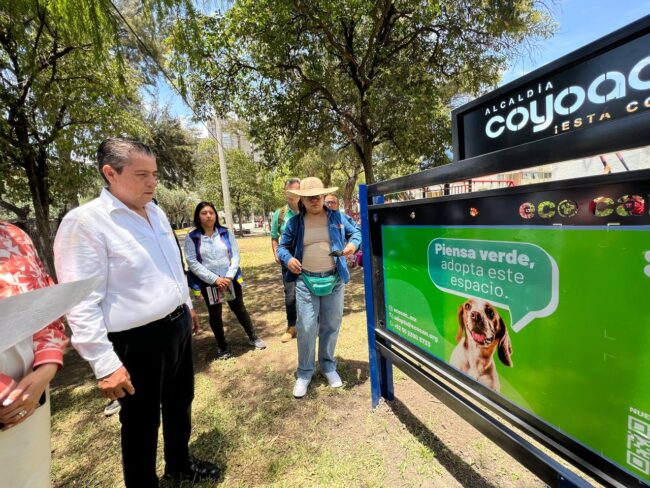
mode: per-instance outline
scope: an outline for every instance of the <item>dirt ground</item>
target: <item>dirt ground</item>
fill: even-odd
[[[297,358],[296,341],[284,344],[278,339],[286,327],[279,270],[272,259],[268,238],[239,239],[245,276],[245,301],[260,335],[269,347],[262,351],[250,350],[243,331],[230,311],[224,312],[226,331],[234,357],[225,361],[214,360],[216,343],[207,323],[207,311],[201,302],[196,302],[204,329],[194,339],[196,382],[191,449],[196,456],[218,463],[223,469],[222,486],[283,486],[526,487],[545,486],[535,476],[409,378],[395,369],[395,400],[371,410],[362,270],[354,270],[346,294],[345,315],[337,349],[340,373],[345,384],[341,390],[330,389],[321,375],[316,375],[306,398],[297,401],[291,395]],[[105,418],[102,412],[105,402],[99,396],[89,367],[70,349],[65,365],[52,387],[53,437],[53,486],[107,487],[122,486],[118,417]],[[159,443],[159,474],[163,474],[162,437]]]

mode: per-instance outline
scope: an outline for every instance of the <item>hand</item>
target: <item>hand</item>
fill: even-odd
[[[98,380],[98,387],[100,388],[102,395],[111,400],[112,401],[123,397],[127,394],[134,394],[135,390],[131,382],[129,374],[125,367],[122,366],[118,369],[109,375]]]
[[[295,258],[291,258],[288,263],[287,266],[290,271],[295,274],[300,274],[302,270],[302,266],[300,261]]]
[[[3,398],[0,408],[0,423],[6,424],[2,430],[6,430],[19,424],[24,421],[32,415],[37,407],[40,398],[48,385],[58,370],[58,364],[48,363],[40,366],[25,376],[11,392]],[[21,415],[21,411],[26,413]]]
[[[225,290],[229,287],[231,282],[230,280],[226,278],[219,277],[215,280],[214,284],[221,290]]]
[[[190,311],[192,322],[192,332],[193,334],[197,334],[199,332],[200,328],[200,324],[199,320],[198,315],[195,309],[191,309]]]
[[[349,256],[353,254],[356,250],[356,248],[354,244],[349,242],[343,250],[341,255],[344,256]]]

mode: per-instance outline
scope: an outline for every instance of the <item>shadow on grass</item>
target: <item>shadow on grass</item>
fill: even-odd
[[[190,443],[190,453],[194,454],[199,459],[213,463],[219,468],[221,474],[218,480],[213,482],[198,482],[184,481],[182,482],[162,479],[160,482],[160,488],[169,488],[210,487],[217,486],[222,482],[227,466],[223,459],[219,454],[224,451],[229,449],[231,444],[229,440],[220,428],[214,428],[208,432],[205,432],[199,435],[196,440]]]
[[[203,374],[207,390],[217,393],[192,414],[196,437],[191,444],[191,452],[201,459],[215,462],[224,472],[231,471],[237,476],[242,469],[248,474],[246,485],[267,483],[270,475],[279,480],[292,466],[279,463],[276,451],[291,451],[291,442],[301,434],[301,425],[287,425],[287,419],[293,418],[298,408],[306,418],[311,418],[310,403],[297,403],[292,394],[296,362],[277,352],[278,347],[296,347],[290,344],[281,346],[274,340],[270,345],[271,351],[254,351],[250,361],[243,357],[253,350],[243,329],[232,312],[223,312],[224,327],[234,360],[215,361],[216,341],[209,326],[207,310],[202,299],[194,302],[202,323],[202,332],[193,339],[194,372]],[[74,465],[59,463],[55,486],[118,486],[121,478],[120,463],[119,422],[116,418],[105,419],[102,412],[106,402],[99,394],[94,376],[88,364],[71,348],[66,354],[65,370],[54,379],[52,409],[54,422],[62,427],[56,435],[60,440],[55,458],[70,460]],[[272,263],[244,269],[244,299],[258,336],[266,341],[280,335],[286,328],[283,286],[279,266]],[[325,379],[317,374],[309,395],[310,399],[338,401],[337,394],[346,395],[368,381],[368,362],[339,358],[338,369],[345,386],[336,393],[327,387]],[[363,279],[361,271],[355,271],[346,293],[345,315],[363,310]],[[258,449],[265,457],[250,461],[261,466],[242,467],[242,455],[250,451],[250,436],[269,440]],[[160,486],[193,486],[189,482],[178,485],[164,483]],[[215,486],[211,482],[195,486]]]
[[[430,431],[426,425],[411,412],[407,406],[402,403],[399,398],[387,403],[395,415],[411,434],[417,438],[421,443],[435,453],[436,458],[441,465],[463,486],[470,486],[474,488],[495,488],[496,486],[488,481],[469,464],[447,447],[443,441]]]
[[[345,298],[344,316],[352,313],[365,312],[366,309],[365,304],[365,294],[363,270],[362,268],[356,268],[350,271],[350,280],[346,287]]]
[[[369,367],[368,362],[362,361],[339,358],[337,358],[337,370],[343,382],[342,391],[346,391],[351,390],[360,386],[367,382],[369,378]],[[327,381],[322,374],[318,372],[318,365],[317,368],[317,372],[314,374],[311,385],[314,386],[323,385],[327,386]]]

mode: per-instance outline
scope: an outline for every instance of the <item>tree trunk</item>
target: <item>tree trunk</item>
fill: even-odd
[[[343,198],[345,211],[348,215],[351,215],[352,203],[352,199],[358,178],[360,172],[361,166],[357,165],[354,169],[353,173],[348,178],[345,185]]]
[[[372,140],[364,140],[363,157],[364,155],[363,164],[364,170],[366,183],[369,184],[375,183],[373,164],[373,148],[374,148]]]
[[[325,187],[329,187],[331,184],[332,179],[333,167],[332,161],[327,161],[324,165],[323,171],[322,176],[323,174],[323,183]]]
[[[50,217],[49,184],[47,170],[47,155],[43,149],[40,149],[37,155],[32,150],[28,149],[22,152],[25,158],[25,166],[27,178],[35,214],[36,226],[36,233],[33,237],[40,257],[50,275],[55,276],[53,249],[53,241],[51,236]]]
[[[239,224],[239,228],[241,237],[244,237],[243,228],[242,216],[242,212],[239,206],[237,206],[237,213]]]
[[[373,143],[372,139],[361,136],[362,137],[361,141],[352,143],[361,164],[363,165],[365,176],[366,184],[371,184],[375,182],[374,179],[373,162],[372,158],[373,154]]]

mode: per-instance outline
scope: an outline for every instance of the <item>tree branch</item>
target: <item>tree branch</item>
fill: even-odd
[[[347,51],[346,47],[337,40],[332,32],[318,16],[313,13],[311,9],[307,6],[308,0],[294,0],[293,3],[295,8],[318,26],[325,35],[329,42],[339,53],[342,58],[351,63],[358,69],[359,65],[357,61],[353,55]]]
[[[66,126],[72,125],[71,123],[65,124],[63,123],[63,119],[67,111],[67,106],[68,105],[64,104],[59,107],[53,128],[49,135],[44,138],[42,138],[40,142],[42,147],[46,146],[53,143],[58,136],[61,130]]]
[[[393,6],[392,0],[384,0],[384,7],[380,16],[377,20],[376,14],[379,9],[380,1],[376,1],[375,8],[371,14],[371,18],[376,20],[373,30],[369,38],[368,46],[360,64],[360,72],[363,77],[367,79],[366,70],[368,61],[370,58],[371,54],[374,54],[375,45],[379,39],[380,33],[385,25],[385,21],[388,17],[388,13]]]
[[[16,214],[19,220],[25,220],[30,211],[30,207],[28,206],[21,208],[15,205],[0,198],[0,207],[4,208],[4,209]]]

